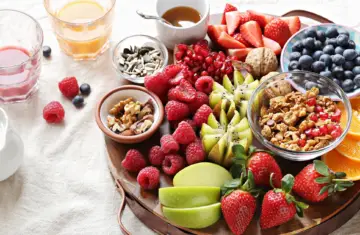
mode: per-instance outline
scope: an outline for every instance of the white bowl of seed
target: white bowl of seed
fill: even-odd
[[[134,83],[140,84],[144,83],[145,76],[154,74],[163,70],[166,66],[168,62],[168,50],[162,42],[155,38],[150,36],[144,35],[133,35],[123,39],[118,43],[116,45],[113,51],[112,59],[113,61],[113,65],[120,77],[128,80]]]

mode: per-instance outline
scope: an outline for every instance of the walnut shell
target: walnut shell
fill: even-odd
[[[257,77],[258,78],[263,76],[269,73],[269,72],[276,71],[278,68],[278,63],[277,58],[275,54],[272,50],[268,48],[262,47],[263,48],[258,48],[251,50],[247,56],[245,61],[246,63],[251,65],[253,69],[253,76]]]

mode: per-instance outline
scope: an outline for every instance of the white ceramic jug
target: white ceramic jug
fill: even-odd
[[[0,108],[0,181],[2,181],[14,174],[21,164],[23,160],[24,149],[23,142],[19,135],[10,128],[9,123],[8,117],[5,111]]]

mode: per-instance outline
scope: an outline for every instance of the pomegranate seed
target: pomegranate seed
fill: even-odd
[[[193,76],[195,80],[196,80],[201,76],[197,73],[193,73],[195,74]]]
[[[312,129],[307,129],[304,133],[307,135],[305,136],[312,137]]]
[[[335,139],[341,136],[342,132],[342,130],[333,130],[330,135],[331,135],[333,139]]]
[[[189,48],[186,52],[186,55],[190,57],[191,55],[192,57],[193,53]]]
[[[225,65],[224,67],[223,65],[221,69],[220,68],[221,73],[225,73],[226,69]]]
[[[198,67],[195,67],[193,69],[192,67],[192,71],[195,73],[197,72],[202,68]]]
[[[328,129],[326,125],[324,125],[319,128],[320,132],[321,135],[324,136],[328,134]]]
[[[329,113],[321,112],[319,114],[320,119],[324,120],[328,119],[329,115],[327,114]]]
[[[223,63],[219,61],[215,61],[214,64],[215,68],[219,69],[220,68],[222,67]]]
[[[304,147],[306,144],[306,140],[304,139],[300,139],[298,140],[298,144],[300,147]]]
[[[207,69],[208,74],[209,73],[212,73],[215,69],[213,65],[210,65]]]
[[[323,108],[320,106],[315,106],[315,112],[319,113],[322,112],[323,112]]]
[[[310,114],[310,120],[311,120],[315,122],[319,121],[318,120],[318,118],[316,114],[312,114],[311,116]]]
[[[212,64],[213,60],[212,57],[209,56],[205,58],[205,62],[208,64]]]
[[[220,69],[217,69],[215,72],[215,73],[218,77],[221,73]]]
[[[196,54],[200,54],[200,52],[201,46],[199,45],[195,45],[194,47],[194,51]]]
[[[331,114],[331,120],[335,122],[340,122],[341,116],[341,111],[340,109],[336,109],[336,110],[332,116]]]
[[[204,61],[204,57],[200,55],[198,55],[197,58],[198,61],[203,62]]]
[[[189,57],[187,56],[185,56],[183,60],[184,60],[185,63],[189,63],[191,61]]]
[[[201,74],[201,76],[207,76],[208,74],[208,72],[206,71],[202,71]]]
[[[227,73],[225,74],[231,74],[233,72],[233,68],[231,67],[227,67],[225,72]]]
[[[237,61],[239,59],[235,56],[230,56],[230,58],[229,56],[230,60],[234,60]]]
[[[207,48],[208,46],[208,41],[204,39],[203,39],[199,41],[195,44],[202,46],[200,47]]]
[[[342,132],[342,128],[338,125],[335,125],[334,128],[334,130],[338,130]]]
[[[223,51],[219,51],[219,56],[220,56],[222,61],[224,61],[226,58],[226,56]]]
[[[175,56],[176,60],[181,60],[183,56],[184,52],[183,51],[179,51],[175,53]]]
[[[330,134],[334,129],[335,131],[335,125],[330,123],[331,124],[327,124],[328,134]]]
[[[312,128],[311,134],[313,137],[317,137],[320,136],[320,132],[319,128],[314,128],[313,130]]]
[[[207,49],[201,48],[199,54],[203,56],[203,57],[207,57],[209,55],[209,51]]]
[[[309,98],[306,103],[307,103],[308,106],[315,106],[316,104],[316,98],[312,97],[313,98]]]
[[[183,44],[179,44],[177,45],[178,49],[179,50],[185,52],[187,49],[187,45]]]

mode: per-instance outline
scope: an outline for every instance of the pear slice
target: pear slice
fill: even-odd
[[[230,105],[228,109],[227,110],[227,116],[228,120],[231,120],[234,115],[234,113],[236,110],[236,106],[234,101],[232,99],[230,102]]]
[[[252,90],[256,89],[259,85],[259,83],[260,85],[259,80],[256,80],[248,84],[244,84],[240,86],[237,87],[238,90]]]
[[[242,90],[244,89],[236,89],[234,92],[234,98],[236,102],[240,102],[242,100],[249,100],[254,90],[255,89]]]
[[[249,123],[247,118],[246,117],[242,119],[241,120],[238,124],[235,125],[233,130],[237,132],[241,132],[245,130],[250,128]]]
[[[232,146],[236,144],[239,144],[243,146],[246,152],[247,152],[249,147],[249,143],[247,139],[243,139],[239,141],[229,141],[227,151],[224,158],[223,165],[225,167],[230,167],[232,164],[232,159],[234,156],[232,150]]]
[[[233,81],[234,80],[235,87],[237,87],[243,84],[244,82],[244,78],[241,72],[237,70],[235,70],[233,75],[234,75]]]
[[[206,135],[221,134],[225,133],[223,129],[215,129],[211,127],[205,123],[203,123],[201,128],[200,135],[202,137]]]
[[[211,128],[216,129],[221,129],[222,127],[220,123],[219,123],[214,115],[214,114],[211,113],[208,117],[208,119],[207,123]]]
[[[240,114],[241,118],[243,118],[247,116],[247,111],[248,103],[249,101],[242,100],[241,102],[240,100]]]
[[[226,89],[220,84],[216,82],[213,82],[213,85],[212,90],[215,91],[226,92]]]
[[[243,131],[239,132],[232,132],[232,139],[237,140],[241,140],[246,138],[249,142],[250,143],[252,143],[253,139],[253,135],[251,130],[250,128]]]
[[[223,80],[223,86],[228,92],[233,93],[234,89],[234,87],[229,78],[227,75],[224,75]]]
[[[221,138],[214,146],[211,150],[208,155],[208,159],[211,161],[216,163],[220,165],[222,164],[225,151],[227,143],[227,139],[228,135],[226,132]]]
[[[245,77],[244,84],[248,84],[254,81],[254,80],[253,76],[249,73],[247,73],[247,75]]]
[[[239,112],[236,110],[235,109],[234,114],[229,124],[228,123],[228,128],[230,127],[237,126],[241,119]]]
[[[221,138],[222,138],[223,134],[214,134],[210,135],[207,135],[203,136],[202,141],[202,143],[206,153],[209,153],[212,149],[218,142]]]
[[[227,116],[224,109],[221,109],[220,116],[220,123],[222,127],[226,130],[226,129],[228,125],[228,121]]]
[[[210,94],[209,99],[209,103],[211,108],[214,108],[225,96],[225,92],[215,91],[214,91]]]

